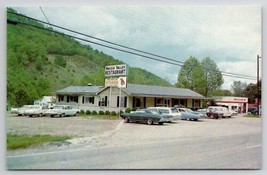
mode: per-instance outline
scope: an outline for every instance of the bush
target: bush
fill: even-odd
[[[132,111],[131,108],[126,108],[125,111],[125,113],[130,113]]]
[[[110,115],[110,111],[105,111],[105,115]]]
[[[118,114],[114,111],[112,111],[111,114],[111,115],[115,116],[113,115],[117,115]]]
[[[104,111],[99,111],[99,115],[104,115]]]
[[[85,113],[84,110],[80,110],[80,114],[83,115]]]
[[[90,110],[86,110],[86,114],[89,115],[91,114],[91,111]]]
[[[97,113],[94,109],[94,111],[92,111],[92,115],[97,115]]]
[[[54,65],[55,64],[58,66],[65,68],[67,64],[67,62],[64,58],[63,56],[56,56],[54,61]]]

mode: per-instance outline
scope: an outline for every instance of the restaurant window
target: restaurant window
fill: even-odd
[[[58,97],[58,102],[64,101],[64,96],[60,95]]]
[[[94,97],[85,97],[87,96],[83,97],[83,103],[95,104],[94,103]]]
[[[67,102],[74,102],[78,103],[78,96],[67,96]]]
[[[180,105],[178,106],[182,106],[187,107],[187,99],[180,99]]]
[[[99,106],[107,106],[107,96],[102,97],[104,96],[100,97],[99,104]]]
[[[127,97],[121,97],[121,101],[120,99],[119,101],[120,97],[118,95],[117,97],[117,107],[119,107],[119,102],[120,100],[121,105],[120,103],[120,107],[126,107],[127,105]]]

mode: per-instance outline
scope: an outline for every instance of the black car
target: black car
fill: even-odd
[[[170,122],[171,121],[173,117],[171,115],[161,114],[156,111],[147,109],[139,109],[134,112],[128,113],[122,113],[121,116],[124,120],[125,123],[132,122],[139,122],[146,123],[150,125],[154,124],[158,123],[157,124],[161,125],[166,122]]]

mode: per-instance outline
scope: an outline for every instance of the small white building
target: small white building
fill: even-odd
[[[34,101],[34,105],[46,106],[50,109],[54,107],[55,106],[56,98],[57,97],[51,96],[44,96],[42,97],[44,98],[40,99]]]
[[[217,105],[225,106],[229,109],[236,111],[240,113],[247,113],[248,111],[248,98],[246,97],[234,97],[228,96],[224,96],[222,97],[217,97],[213,100],[215,101]]]

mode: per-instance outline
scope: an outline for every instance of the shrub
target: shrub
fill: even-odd
[[[92,111],[92,115],[97,115],[97,113],[94,109],[94,111]]]
[[[86,110],[86,114],[89,115],[91,114],[91,111],[90,110]]]
[[[105,115],[110,115],[110,111],[105,111]]]
[[[125,111],[125,113],[130,113],[132,111],[131,108],[126,108]]]
[[[83,115],[85,113],[84,110],[80,110],[80,114]]]
[[[99,111],[99,115],[104,115],[104,111]]]
[[[115,116],[113,115],[117,115],[118,114],[114,111],[112,111],[111,114],[111,115]]]

